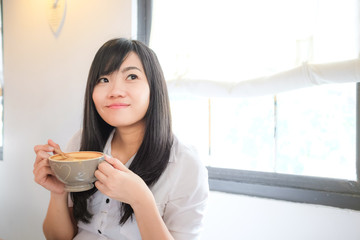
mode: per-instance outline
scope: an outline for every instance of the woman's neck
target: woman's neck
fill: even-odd
[[[136,126],[128,127],[124,127],[126,128],[120,127],[116,128],[111,144],[111,152],[112,156],[120,160],[124,164],[137,152],[142,142],[144,136],[145,130],[145,122],[144,124],[140,124]]]

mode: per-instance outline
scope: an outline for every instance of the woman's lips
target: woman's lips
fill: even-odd
[[[112,109],[120,109],[125,108],[129,106],[130,106],[130,104],[122,103],[116,103],[108,105],[105,107]]]

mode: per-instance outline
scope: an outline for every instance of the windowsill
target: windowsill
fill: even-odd
[[[313,177],[263,172],[259,172],[230,169],[224,169],[208,167],[209,175],[209,180],[210,190],[238,194],[296,202],[322,205],[356,210],[360,210],[360,186],[359,182],[336,179]]]

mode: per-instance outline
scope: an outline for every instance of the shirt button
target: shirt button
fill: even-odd
[[[106,202],[106,203],[110,203],[108,202],[110,201],[107,197]]]
[[[98,232],[100,235],[102,233],[99,229]]]

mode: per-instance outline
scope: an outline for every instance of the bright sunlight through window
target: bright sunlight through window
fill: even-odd
[[[315,63],[327,63],[359,58],[359,8],[357,0],[299,0],[295,1],[277,0],[245,0],[241,1],[189,0],[176,1],[154,0],[153,17],[150,44],[158,56],[168,82],[172,82],[209,80],[219,82],[239,82],[284,71],[299,66],[304,62]],[[207,87],[200,89],[202,96],[192,94],[175,89],[170,89],[170,93],[174,132],[179,138],[196,146],[208,166],[260,171],[356,180],[356,83],[340,83],[302,88],[260,96],[256,94],[257,89],[253,87],[254,96],[214,98]]]

